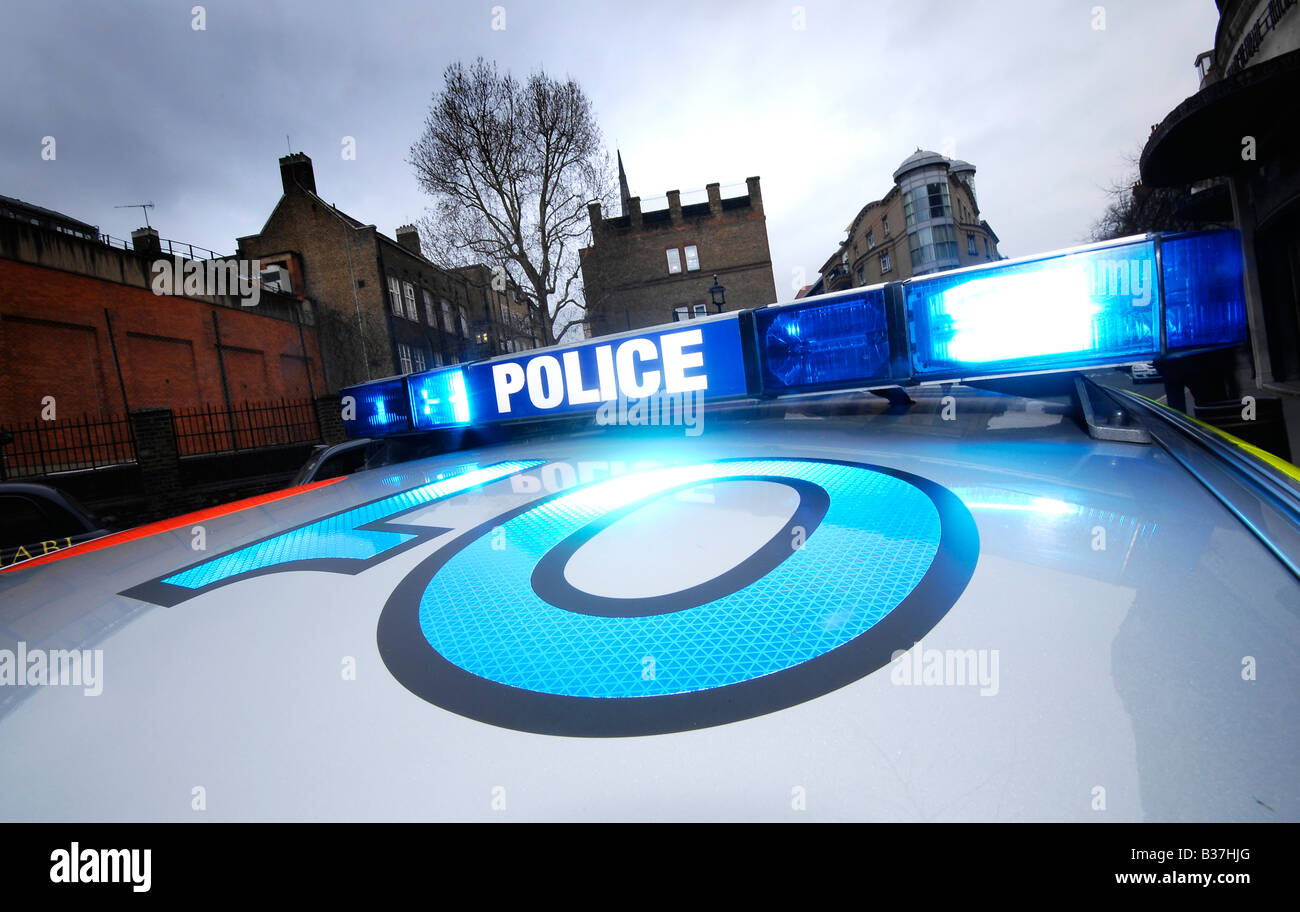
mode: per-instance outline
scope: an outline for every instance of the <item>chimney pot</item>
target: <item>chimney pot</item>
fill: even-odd
[[[420,239],[418,230],[414,225],[408,224],[397,227],[396,233],[396,239],[400,245],[417,254],[421,253]]]
[[[283,193],[288,194],[293,192],[300,187],[313,193],[317,193],[314,178],[314,172],[311,159],[303,153],[293,153],[279,159],[282,181]]]
[[[158,258],[162,256],[160,235],[157,229],[150,227],[144,227],[133,231],[131,236],[133,251],[154,258]]]

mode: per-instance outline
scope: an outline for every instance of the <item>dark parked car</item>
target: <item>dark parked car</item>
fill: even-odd
[[[313,451],[312,455],[295,476],[292,485],[296,486],[352,474],[365,468],[367,451],[370,440],[366,438],[346,441],[332,446],[319,445]]]
[[[105,535],[108,531],[97,518],[66,493],[47,485],[27,483],[2,483],[0,487],[0,567],[4,567]]]

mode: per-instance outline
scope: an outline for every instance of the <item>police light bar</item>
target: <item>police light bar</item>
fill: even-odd
[[[1145,361],[1245,342],[1246,326],[1240,235],[1233,230],[1137,237],[963,269],[637,331],[361,384],[342,391],[345,429],[350,436],[380,436],[595,411],[605,402],[678,394],[701,395],[706,401],[840,389],[864,389]]]

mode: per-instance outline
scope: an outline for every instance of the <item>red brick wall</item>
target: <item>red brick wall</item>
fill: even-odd
[[[325,390],[313,328],[304,325],[301,338],[295,323],[260,315],[253,309],[241,310],[178,297],[156,296],[150,290],[0,258],[0,424],[41,418],[42,396],[55,396],[59,417],[124,415],[125,411],[104,311],[108,310],[130,408],[161,407],[177,408],[224,403],[212,313],[217,314],[230,397],[233,403],[309,397],[307,370],[302,359],[304,342],[316,395]]]

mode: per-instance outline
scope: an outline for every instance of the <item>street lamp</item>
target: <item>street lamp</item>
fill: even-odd
[[[711,296],[712,302],[719,313],[721,313],[725,304],[725,287],[719,284],[716,273],[713,277],[713,284],[709,291]]]

